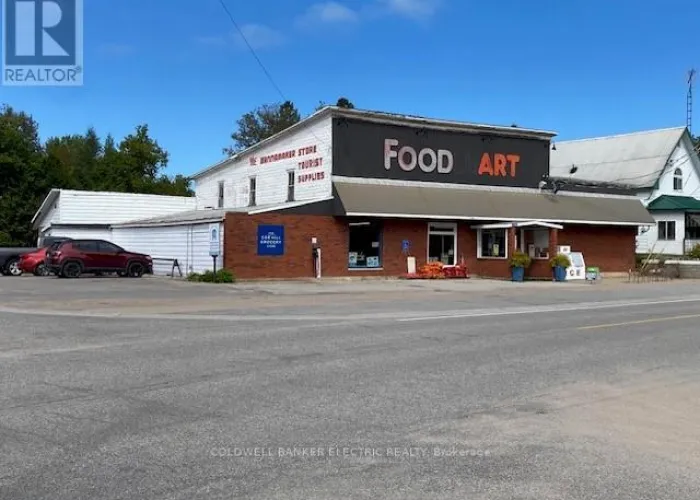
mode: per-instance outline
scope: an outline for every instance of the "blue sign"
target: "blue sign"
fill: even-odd
[[[410,241],[408,240],[403,240],[402,243],[402,251],[405,253],[409,251],[410,245]]]
[[[258,255],[267,255],[269,256],[284,255],[284,226],[280,225],[258,225]]]
[[[4,43],[2,49],[3,56],[2,81],[3,85],[39,86],[43,85],[60,86],[69,86],[82,85],[83,43],[83,0],[2,0],[3,9],[2,28]]]

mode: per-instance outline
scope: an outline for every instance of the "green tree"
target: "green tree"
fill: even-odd
[[[282,103],[263,105],[243,115],[237,122],[238,129],[231,136],[234,145],[224,148],[224,153],[232,155],[249,147],[284,130],[300,121],[301,117],[299,112],[291,101],[286,101]]]
[[[344,97],[339,97],[335,105],[336,107],[348,109],[355,109],[354,104],[348,99]],[[328,105],[324,101],[320,101],[318,106],[316,107],[316,111],[317,111]]]

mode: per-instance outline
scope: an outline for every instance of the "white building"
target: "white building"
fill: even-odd
[[[637,253],[651,252],[674,255],[681,255],[700,242],[700,161],[687,128],[679,127],[579,140],[556,142],[550,156],[550,176],[570,182],[587,182],[623,185],[633,188],[656,221],[656,226],[641,228],[637,240]]]

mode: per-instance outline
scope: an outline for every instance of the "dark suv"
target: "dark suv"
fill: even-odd
[[[119,276],[138,277],[153,273],[152,257],[144,254],[129,252],[110,242],[102,240],[80,240],[76,239],[53,245],[47,252],[47,265],[50,271],[60,277],[69,278],[78,278],[82,273],[97,274],[116,272]]]

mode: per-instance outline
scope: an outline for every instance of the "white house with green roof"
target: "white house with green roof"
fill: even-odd
[[[672,255],[682,255],[700,242],[700,159],[687,127],[678,127],[611,136],[569,141],[555,142],[550,158],[550,177],[574,184],[578,182],[614,186],[624,186],[634,191],[657,221],[655,226],[641,227],[637,239],[637,253],[651,252]]]

